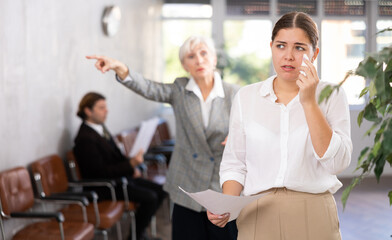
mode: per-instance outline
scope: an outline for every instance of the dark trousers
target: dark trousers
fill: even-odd
[[[136,212],[136,234],[139,239],[143,234],[146,228],[149,224],[151,220],[152,216],[154,216],[157,210],[161,204],[167,193],[163,190],[162,185],[157,184],[148,180],[141,178],[137,178],[135,179],[129,179],[128,190],[129,197],[130,201],[136,202],[138,205]]]
[[[148,180],[141,178],[136,178],[136,179],[128,177],[128,184],[127,191],[128,189],[129,200],[137,203],[136,216],[136,235],[139,240],[143,235],[152,218],[161,204],[163,200],[167,194],[163,189],[162,185],[157,184]],[[103,192],[102,189],[95,189],[99,195],[99,199],[110,199],[110,193],[107,191]],[[118,185],[115,190],[116,190],[117,199],[124,199],[123,193],[121,185]]]
[[[181,206],[177,204],[174,204],[172,219],[172,240],[233,240],[237,239],[237,229],[235,221],[231,221],[223,228],[218,227],[213,224],[208,220],[206,212],[197,212],[187,208]]]

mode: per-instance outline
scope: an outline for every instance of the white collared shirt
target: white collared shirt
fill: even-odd
[[[223,88],[221,76],[216,72],[214,72],[214,85],[209,95],[205,101],[204,100],[201,91],[199,87],[193,78],[190,78],[190,79],[186,86],[186,90],[191,91],[199,98],[200,102],[202,117],[204,126],[206,129],[209,123],[209,119],[212,105],[213,98],[214,100],[217,96],[218,97],[224,98],[225,96]],[[132,81],[132,79],[129,74],[122,82],[116,75],[117,81],[124,83],[128,81]]]
[[[102,125],[101,124],[97,124],[87,121],[85,121],[86,125],[87,125],[96,131],[100,136],[104,136],[104,130]]]
[[[212,102],[216,97],[220,97],[223,98],[225,97],[221,79],[220,75],[216,72],[214,72],[214,85],[206,100],[204,101],[201,91],[199,87],[193,78],[190,78],[190,79],[185,88],[186,90],[191,91],[199,98],[201,108],[203,123],[206,129],[209,123],[209,118],[211,110]]]
[[[264,81],[244,87],[238,92],[233,102],[231,113],[228,139],[223,156],[220,169],[220,185],[229,180],[235,180],[244,186],[243,195],[252,195],[271,188],[284,187],[292,190],[311,193],[321,193],[327,191],[334,193],[342,186],[341,182],[337,179],[336,174],[348,167],[351,161],[352,145],[350,137],[350,118],[348,104],[343,89],[334,92],[328,101],[319,105],[333,132],[329,146],[323,157],[318,157],[313,148],[308,127],[303,109],[298,95],[286,105],[276,102],[277,98],[273,90],[273,80],[277,76],[273,76]],[[317,100],[321,90],[328,84],[324,82],[319,82],[316,92]]]

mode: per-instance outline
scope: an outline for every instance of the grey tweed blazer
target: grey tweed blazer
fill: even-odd
[[[195,192],[210,189],[221,192],[219,181],[219,169],[224,148],[221,144],[225,139],[228,134],[230,111],[233,98],[239,88],[238,86],[222,82],[225,98],[218,97],[213,100],[208,127],[205,129],[203,123],[199,98],[192,92],[185,89],[189,79],[187,78],[178,78],[171,84],[167,84],[159,83],[145,79],[142,75],[130,70],[130,76],[133,80],[122,83],[127,87],[145,98],[155,101],[168,103],[172,105],[176,121],[176,142],[171,159],[166,182],[164,188],[170,195],[171,198],[175,203],[199,212],[204,209],[180,190],[179,186],[185,190],[191,192]]]

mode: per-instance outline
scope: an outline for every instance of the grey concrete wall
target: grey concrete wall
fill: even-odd
[[[109,108],[108,127],[114,133],[138,124],[142,120],[156,115],[161,105],[143,99],[116,82],[113,73],[102,74],[95,70],[93,61],[84,59],[87,54],[102,54],[123,60],[128,66],[141,72],[147,77],[158,80],[161,74],[160,22],[159,18],[161,3],[157,0],[118,0],[114,1],[102,0],[1,0],[0,5],[0,164],[0,170],[20,165],[24,166],[35,159],[54,153],[63,154],[72,147],[73,139],[81,122],[75,115],[78,103],[83,95],[89,91],[98,91],[106,96]],[[101,26],[101,19],[105,6],[117,4],[122,10],[122,19],[119,33],[113,37],[104,36]]]
[[[73,140],[81,122],[75,115],[80,98],[88,91],[98,91],[106,96],[109,109],[108,126],[112,133],[135,126],[142,120],[156,115],[161,110],[161,104],[147,101],[128,90],[115,81],[113,73],[102,74],[95,70],[94,62],[85,59],[85,55],[94,54],[102,54],[123,60],[130,67],[142,73],[149,78],[159,80],[161,75],[160,16],[161,0],[155,0],[25,0],[0,0],[0,171],[17,166],[26,166],[35,159],[51,154],[56,153],[62,156],[73,146]],[[123,13],[119,33],[111,38],[104,35],[101,25],[101,18],[105,7],[114,4],[118,5]],[[10,239],[11,235],[25,224],[25,220],[18,221],[5,221],[6,239]]]

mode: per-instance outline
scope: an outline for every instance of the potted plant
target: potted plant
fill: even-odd
[[[342,199],[343,206],[345,207],[348,197],[351,191],[356,185],[360,183],[362,179],[373,171],[376,176],[378,183],[383,173],[384,167],[389,163],[390,168],[392,165],[392,45],[372,54],[369,54],[361,61],[356,69],[348,72],[343,80],[338,85],[334,86],[330,85],[324,88],[321,93],[319,99],[319,103],[329,98],[333,91],[338,91],[341,86],[350,76],[354,75],[361,76],[369,80],[369,84],[361,92],[359,97],[368,95],[364,109],[358,114],[357,123],[360,127],[364,118],[373,123],[366,133],[368,135],[375,133],[374,142],[372,146],[365,147],[361,152],[358,159],[356,171],[361,169],[362,171],[360,175],[353,178],[351,184],[343,190]],[[391,206],[392,204],[392,190],[388,194]],[[378,34],[387,31],[392,31],[392,27],[376,33]]]

